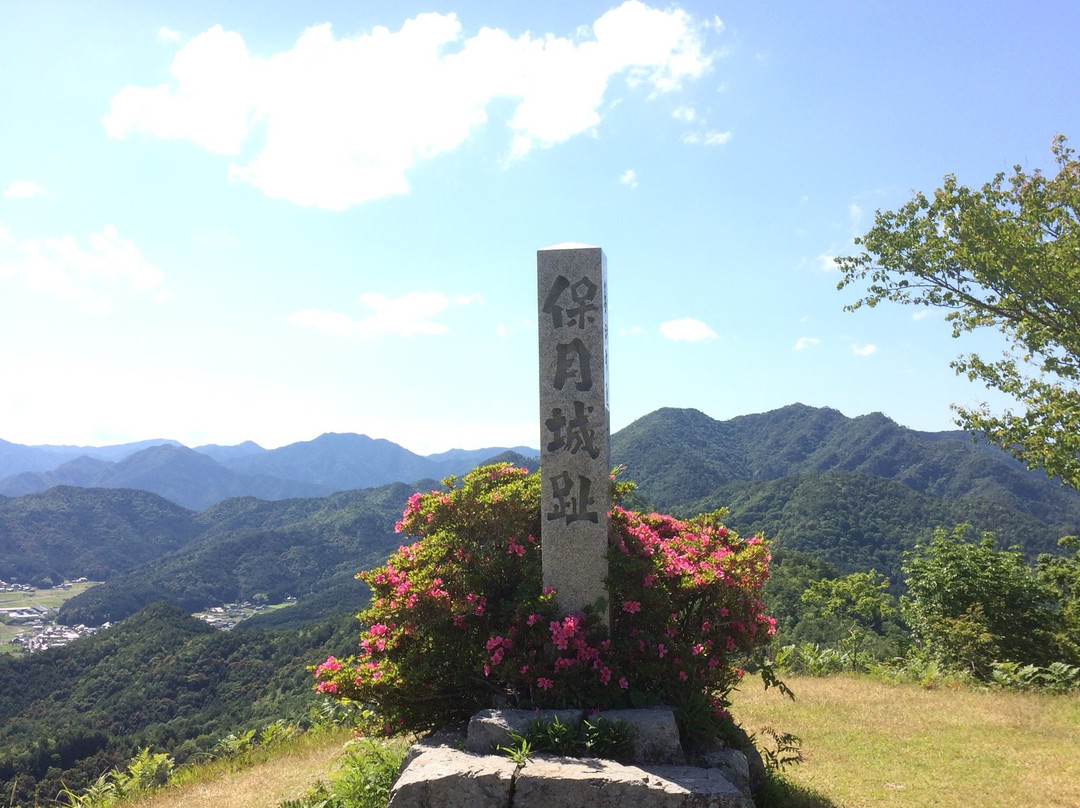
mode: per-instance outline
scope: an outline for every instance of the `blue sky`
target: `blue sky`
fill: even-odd
[[[1051,137],[1080,133],[1080,4],[1066,2],[597,3],[162,3],[0,2],[0,438],[19,443],[103,444],[169,437],[191,446],[252,440],[270,448],[334,431],[388,438],[420,453],[495,445],[538,444],[535,252],[570,240],[602,246],[608,259],[610,398],[613,430],[661,406],[694,407],[720,420],[800,402],[854,415],[879,411],[914,429],[952,429],[950,403],[1002,402],[953,374],[948,361],[966,349],[995,350],[994,334],[953,340],[941,314],[887,307],[844,313],[855,292],[837,292],[830,257],[850,252],[878,209],[893,209],[950,173],[975,186],[1014,166],[1051,168]]]

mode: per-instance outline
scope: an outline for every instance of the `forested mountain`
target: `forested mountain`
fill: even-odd
[[[60,648],[23,657],[0,654],[0,785],[5,805],[49,805],[65,785],[77,793],[113,766],[120,766],[143,747],[167,750],[180,761],[206,753],[227,734],[266,725],[278,719],[301,720],[318,701],[305,668],[330,654],[347,655],[356,643],[356,621],[346,616],[291,631],[218,632],[175,607],[159,602],[105,631]]]
[[[970,522],[978,529],[994,531],[1002,545],[1020,544],[1029,554],[1055,550],[1059,536],[1080,533],[1080,495],[1047,479],[1041,472],[1029,471],[998,448],[975,444],[963,432],[923,433],[904,428],[879,413],[850,419],[835,410],[794,405],[770,412],[718,422],[695,410],[661,409],[638,420],[612,436],[612,459],[627,466],[627,477],[638,483],[638,493],[657,508],[687,515],[726,506],[731,509],[730,523],[744,532],[763,532],[786,548],[807,550],[836,564],[844,572],[875,567],[896,579],[902,550],[927,537],[934,527]]]
[[[96,580],[105,580],[183,547],[204,529],[195,519],[195,513],[152,493],[127,489],[90,489],[62,486],[42,493],[16,498],[0,498],[0,579],[49,586],[80,576]]]
[[[342,600],[341,611],[361,603],[366,589],[352,577],[359,570],[382,561],[402,540],[392,529],[414,487],[399,484],[341,493],[323,498],[268,502],[249,498],[229,500],[197,516],[202,529],[198,537],[181,548],[90,589],[66,602],[59,615],[62,623],[95,625],[123,618],[160,599],[194,611],[225,602],[256,600],[278,604],[290,596],[301,598],[330,589]],[[301,615],[313,617],[310,604],[298,604]]]
[[[267,500],[323,496],[336,492],[424,478],[438,478],[462,474],[491,457],[510,451],[536,456],[528,447],[453,450],[427,457],[419,456],[389,441],[372,439],[363,435],[327,433],[311,441],[296,443],[270,451],[250,442],[228,447],[209,445],[192,450],[169,441],[146,447],[136,444],[90,450],[70,458],[76,447],[29,447],[0,442],[0,495],[15,496],[40,492],[57,485],[141,489],[156,493],[197,511],[231,497],[252,496]]]

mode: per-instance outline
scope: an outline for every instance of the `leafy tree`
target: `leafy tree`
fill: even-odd
[[[983,679],[988,676],[994,661],[1010,661],[1043,666],[1064,659],[1067,652],[1057,643],[1061,614],[1052,589],[1025,563],[1021,552],[998,549],[991,534],[985,533],[975,542],[966,539],[970,527],[962,524],[951,531],[937,530],[929,544],[918,547],[905,558],[904,570],[909,593],[903,600],[903,612],[914,637],[928,655],[951,667],[967,669]]]
[[[808,607],[809,616],[836,620],[839,628],[847,634],[844,643],[847,647],[853,670],[858,667],[859,653],[871,634],[882,634],[885,620],[897,614],[896,599],[888,592],[889,581],[874,570],[868,572],[856,572],[840,578],[824,579],[813,582],[803,593],[802,600]]]
[[[930,200],[920,192],[896,212],[877,212],[873,228],[854,242],[865,249],[860,255],[836,259],[844,276],[837,288],[868,280],[867,295],[846,308],[873,307],[882,300],[948,309],[954,337],[984,327],[997,328],[1009,344],[1002,358],[991,362],[975,354],[960,357],[951,364],[957,372],[1016,398],[1024,411],[993,414],[985,403],[975,410],[955,406],[961,426],[970,431],[981,432],[1032,467],[1040,467],[1080,491],[1080,164],[1064,136],[1056,136],[1051,147],[1059,170],[1053,178],[1017,165],[1008,180],[1003,172],[976,191],[960,184],[949,174]]]
[[[1063,556],[1042,554],[1037,558],[1036,571],[1041,581],[1055,593],[1055,598],[1060,608],[1060,627],[1056,639],[1058,643],[1066,652],[1066,657],[1075,661],[1080,659],[1080,539],[1075,536],[1068,536],[1060,539],[1060,545],[1067,554]]]

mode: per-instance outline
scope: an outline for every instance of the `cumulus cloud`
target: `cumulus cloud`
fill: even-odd
[[[122,284],[138,292],[148,293],[160,300],[169,296],[164,286],[164,273],[144,259],[141,252],[130,240],[122,238],[114,226],[106,225],[102,232],[89,235],[89,248],[82,247],[72,234],[55,238],[18,240],[7,230],[0,228],[0,279],[20,279],[24,288],[35,293],[51,294],[77,302],[85,309],[104,312],[112,308],[108,290]]]
[[[663,336],[674,341],[682,341],[695,342],[715,338],[719,336],[704,323],[698,320],[690,318],[684,318],[680,320],[670,321],[661,324],[660,329]]]
[[[633,170],[626,170],[620,177],[620,183],[632,188],[638,187],[638,181],[636,172]]]
[[[819,345],[821,340],[815,337],[800,337],[793,346],[793,350],[799,351]]]
[[[45,190],[35,182],[31,181],[13,181],[10,186],[3,191],[3,198],[30,198],[42,194]]]
[[[448,327],[432,319],[452,306],[458,306],[481,301],[480,296],[448,296],[438,292],[412,292],[397,298],[389,298],[374,292],[360,295],[359,301],[374,313],[365,318],[355,319],[343,313],[316,309],[303,310],[290,316],[289,321],[297,325],[340,336],[357,336],[366,339],[387,335],[410,337],[416,335],[435,335],[447,333]]]
[[[692,145],[721,146],[730,141],[733,136],[732,131],[724,131],[711,130],[700,132],[693,132],[686,134],[683,138],[684,143]]]
[[[512,158],[596,129],[609,98],[611,81],[621,75],[631,87],[642,86],[652,95],[673,91],[708,71],[713,61],[703,42],[708,26],[696,23],[684,10],[656,10],[637,0],[630,0],[604,14],[576,38],[512,34],[488,27],[467,38],[454,14],[424,13],[406,21],[397,32],[381,26],[358,36],[336,38],[329,23],[307,29],[291,49],[266,57],[251,55],[241,34],[216,26],[190,39],[178,52],[172,64],[173,81],[153,87],[128,86],[114,97],[103,124],[110,136],[123,137],[139,131],[159,138],[188,139],[211,152],[237,158],[229,167],[229,179],[258,187],[267,196],[339,211],[363,202],[409,191],[407,174],[412,165],[460,147],[474,130],[488,122],[488,110],[497,101],[509,99],[514,106],[507,122]],[[240,159],[246,145],[259,150],[251,159]]]
[[[833,272],[838,270],[835,260],[835,256],[830,253],[820,253],[815,259],[815,264],[820,271],[827,272]]]
[[[672,115],[675,119],[684,123],[692,123],[697,115],[693,107],[687,106],[679,106],[673,111]]]
[[[858,356],[869,356],[877,351],[877,346],[873,344],[865,344],[853,343],[850,348],[854,354]]]

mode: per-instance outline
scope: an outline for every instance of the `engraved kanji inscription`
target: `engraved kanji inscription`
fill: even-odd
[[[543,312],[551,315],[554,328],[560,328],[565,325],[582,329],[588,324],[595,322],[599,307],[595,300],[598,287],[585,276],[572,285],[564,275],[558,275],[545,299]],[[570,300],[566,306],[561,305],[561,298],[568,289],[570,293]]]
[[[547,446],[548,451],[558,451],[564,448],[574,455],[581,450],[587,452],[592,459],[599,458],[600,450],[596,440],[596,434],[589,422],[588,414],[593,412],[594,407],[587,407],[583,401],[573,401],[574,409],[573,417],[568,421],[560,407],[553,408],[550,418],[544,424],[553,437]]]
[[[576,338],[568,343],[561,343],[556,345],[556,370],[553,384],[556,389],[561,391],[568,380],[575,379],[575,389],[581,392],[589,391],[592,387],[591,355],[581,338]]]
[[[591,495],[592,481],[584,475],[577,475],[577,496],[574,495],[575,482],[569,473],[564,471],[550,480],[554,499],[554,510],[546,514],[548,520],[564,519],[567,525],[577,521],[587,521],[598,524],[598,512],[588,508],[595,503]]]

